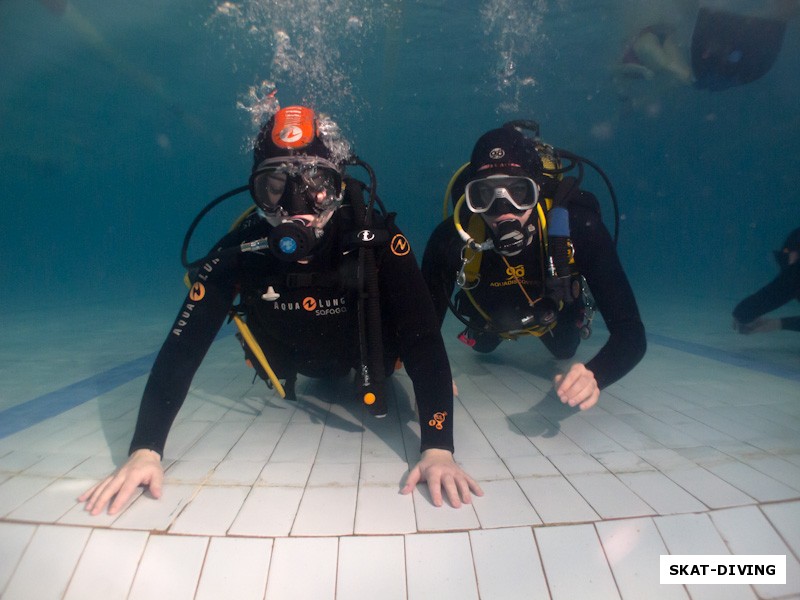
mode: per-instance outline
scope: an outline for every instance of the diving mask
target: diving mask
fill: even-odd
[[[312,156],[296,156],[266,159],[252,173],[250,179],[250,190],[256,204],[267,214],[283,213],[288,215],[307,214],[320,214],[339,205],[342,198],[342,175],[335,164],[323,158]]]
[[[471,181],[466,185],[465,194],[465,200],[468,207],[473,213],[485,213],[491,209],[497,199],[506,199],[512,207],[520,211],[525,211],[534,207],[538,201],[539,188],[531,178],[519,176],[495,175]]]

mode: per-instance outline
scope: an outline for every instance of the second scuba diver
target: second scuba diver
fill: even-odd
[[[554,388],[562,403],[585,410],[597,403],[601,390],[623,377],[642,359],[646,349],[645,332],[634,296],[608,230],[602,222],[597,198],[579,188],[584,163],[592,163],[523,133],[523,129],[532,129],[538,137],[538,125],[530,121],[517,121],[482,134],[475,145],[469,162],[454,177],[447,192],[455,204],[454,212],[435,229],[426,247],[421,267],[442,323],[449,308],[467,326],[458,338],[478,352],[492,352],[502,341],[536,335],[556,359],[572,359],[582,338],[589,334],[594,301],[609,330],[609,339],[596,355],[586,363],[577,363],[554,377]],[[581,177],[563,176],[578,165]],[[563,168],[562,158],[571,164]]]
[[[160,497],[163,478],[161,460],[170,428],[184,401],[192,379],[221,326],[229,316],[237,322],[246,357],[259,374],[288,399],[293,399],[297,373],[314,378],[338,378],[355,370],[361,398],[375,417],[386,415],[383,380],[394,370],[397,359],[401,359],[413,384],[420,424],[421,458],[409,474],[401,493],[410,493],[419,481],[427,481],[433,503],[441,506],[443,492],[455,508],[471,500],[470,493],[483,494],[478,485],[453,460],[453,398],[450,368],[435,311],[412,250],[390,214],[377,211],[374,174],[369,166],[349,153],[349,145],[333,135],[335,123],[318,117],[309,107],[293,106],[279,110],[261,130],[254,147],[254,164],[248,187],[231,191],[214,202],[249,188],[258,210],[245,215],[205,258],[190,264],[190,290],[153,366],[143,394],[128,461],[114,473],[79,497],[91,514],[119,512],[140,484],[149,487],[153,496]],[[358,164],[370,173],[370,187],[344,173],[345,164]]]
[[[775,252],[775,258],[780,268],[779,274],[769,283],[737,304],[733,312],[733,325],[735,330],[742,334],[761,333],[781,330],[800,331],[800,316],[766,318],[762,316],[779,308],[793,300],[800,300],[800,227],[789,233],[781,249]]]

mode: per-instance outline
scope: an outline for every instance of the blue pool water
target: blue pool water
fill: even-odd
[[[361,157],[374,166],[382,199],[394,211],[420,257],[429,233],[441,218],[442,195],[452,172],[467,160],[474,140],[484,131],[516,117],[538,120],[544,140],[592,159],[605,170],[617,190],[622,218],[619,251],[646,314],[648,298],[666,299],[689,315],[713,300],[728,311],[739,299],[775,275],[771,252],[800,221],[800,160],[800,18],[790,22],[779,59],[765,77],[748,85],[717,93],[647,82],[635,90],[636,102],[621,102],[610,71],[632,33],[660,16],[675,23],[684,51],[688,46],[695,12],[685,2],[628,2],[620,0],[446,0],[369,2],[364,0],[239,1],[147,0],[120,5],[99,0],[69,0],[62,14],[53,2],[0,0],[0,294],[5,319],[86,304],[98,305],[98,320],[111,308],[117,320],[157,305],[163,336],[182,295],[179,250],[187,225],[202,206],[219,194],[246,182],[251,162],[246,143],[254,136],[252,88],[273,81],[282,105],[305,102],[334,117]],[[195,255],[211,243],[249,202],[243,195],[211,215],[197,233]],[[599,195],[608,224],[613,207],[599,179],[590,175],[585,184]]]

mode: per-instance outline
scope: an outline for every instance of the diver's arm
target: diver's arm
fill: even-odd
[[[129,452],[144,449],[153,450],[163,457],[164,446],[173,422],[186,397],[192,380],[209,348],[230,310],[236,292],[234,284],[222,277],[214,277],[213,267],[208,279],[195,281],[154,363],[142,397],[137,421]]]
[[[400,257],[387,248],[381,259],[379,271],[382,309],[397,333],[402,361],[413,383],[420,417],[422,444],[421,451],[431,448],[439,448],[453,451],[452,420],[453,397],[450,366],[433,305],[413,252]],[[427,424],[439,419],[436,414],[447,414],[440,426]],[[392,231],[393,236],[399,231]]]
[[[236,292],[229,272],[218,261],[205,263],[189,292],[171,330],[156,359],[143,395],[128,460],[116,471],[82,494],[78,499],[92,515],[97,515],[108,507],[108,514],[115,514],[121,510],[140,486],[148,487],[153,497],[160,498],[163,479],[162,456],[168,432],[184,400],[193,376],[221,326],[230,307]]]
[[[438,225],[431,235],[424,251],[421,268],[423,277],[433,301],[436,314],[440,324],[443,322],[449,307],[448,301],[452,296],[455,285],[455,281],[459,265],[453,263],[459,259],[460,249],[463,245],[455,229],[452,216]]]
[[[575,249],[575,259],[579,270],[585,277],[610,334],[606,343],[594,357],[585,366],[592,372],[601,390],[623,377],[642,359],[646,350],[646,339],[636,300],[609,233],[599,216],[594,211],[577,209],[570,209],[571,234]]]
[[[782,270],[779,275],[768,284],[750,296],[741,301],[734,309],[733,316],[737,323],[743,325],[750,323],[759,317],[780,307],[797,297],[800,292],[800,261]]]
[[[482,495],[481,487],[456,464],[453,455],[453,397],[451,373],[449,362],[431,298],[413,252],[399,257],[389,249],[384,252],[379,270],[383,313],[395,327],[400,343],[400,356],[412,381],[418,409],[421,439],[421,456],[419,461],[409,472],[400,493],[410,494],[418,483],[427,482],[434,505],[441,507],[445,494],[453,508],[471,502],[471,493]]]

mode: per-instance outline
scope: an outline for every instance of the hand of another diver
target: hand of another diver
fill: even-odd
[[[596,404],[600,395],[599,387],[593,373],[581,363],[574,363],[565,374],[559,374],[554,377],[554,389],[561,402],[572,407],[576,406],[583,410],[587,410]]]
[[[108,509],[108,515],[116,514],[127,502],[131,496],[140,485],[148,486],[151,494],[155,498],[159,498],[162,492],[163,470],[159,454],[153,450],[141,449],[133,452],[126,463],[111,475],[85,492],[78,498],[78,502],[86,502],[85,509],[92,515],[100,514],[114,497]]]
[[[764,333],[782,330],[782,323],[780,319],[768,318],[759,318],[746,324],[744,324],[734,321],[734,328],[740,333],[746,334],[759,333]]]
[[[408,475],[405,485],[401,490],[401,494],[410,494],[418,482],[427,481],[433,503],[437,507],[442,506],[443,500],[442,487],[446,493],[450,504],[455,508],[459,508],[462,503],[471,504],[471,492],[478,496],[482,496],[483,492],[478,483],[467,474],[456,464],[450,451],[441,449],[428,449],[422,453],[421,459]]]

